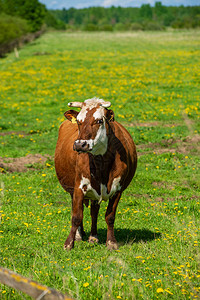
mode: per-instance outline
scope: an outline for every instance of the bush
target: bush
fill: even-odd
[[[165,29],[165,27],[158,23],[154,22],[148,22],[144,24],[144,30],[151,31],[161,31]]]
[[[135,23],[131,24],[131,25],[130,29],[134,31],[139,31],[143,30],[143,28],[142,24],[138,23]]]
[[[114,27],[116,31],[125,31],[124,26],[124,24],[122,23],[118,23],[114,25],[116,26]]]
[[[112,25],[108,24],[104,24],[100,26],[99,29],[101,31],[113,31],[113,29]]]
[[[30,28],[28,24],[27,25],[27,21],[18,17],[10,16],[5,14],[1,14],[0,17],[0,45],[3,45],[8,43],[22,36],[30,31]]]
[[[124,23],[126,24],[122,23],[117,23],[115,26],[115,30],[120,31],[126,31],[131,29],[131,24],[129,23]]]
[[[85,31],[98,31],[99,29],[98,25],[90,23],[88,24],[86,24],[83,29]]]
[[[78,27],[70,24],[65,24],[65,30],[69,32],[73,32],[78,30],[80,28],[76,28]],[[83,28],[80,29],[83,30]]]
[[[193,18],[188,17],[184,17],[184,18],[176,20],[171,24],[172,28],[178,29],[187,28],[187,29],[199,27],[200,25],[200,18],[198,19],[197,17],[192,19]]]

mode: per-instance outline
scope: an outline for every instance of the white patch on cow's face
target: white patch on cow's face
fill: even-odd
[[[99,128],[96,135],[94,139],[84,140],[77,140],[82,143],[87,142],[88,146],[88,151],[94,155],[103,155],[107,152],[108,138],[105,123],[103,123]]]
[[[94,155],[104,155],[106,152],[107,151],[108,139],[105,123],[105,121],[104,119],[102,126],[101,124],[97,132],[95,139],[93,141],[93,146],[91,152]]]
[[[106,152],[107,151],[108,139],[106,127],[106,123],[104,115],[105,109],[102,107],[98,107],[94,113],[93,116],[95,120],[101,120],[104,122],[100,124],[98,130],[94,139],[82,140],[80,140],[80,142],[84,142],[86,141],[89,147],[89,151],[94,155],[104,155]],[[88,108],[87,106],[84,106],[79,114],[78,113],[77,119],[78,121],[82,121],[83,122],[87,116],[88,110],[88,109],[92,109],[90,107],[94,108],[96,106],[92,105]]]
[[[102,119],[104,118],[104,108],[102,107],[101,107],[97,108],[97,109],[93,115],[93,116],[95,120]]]
[[[114,178],[112,184],[111,189],[109,193],[107,192],[107,188],[105,185],[101,184],[100,191],[100,196],[97,192],[91,185],[91,183],[89,179],[83,176],[82,175],[82,180],[81,180],[79,188],[81,189],[85,197],[91,200],[97,200],[99,204],[103,201],[105,201],[109,200],[110,197],[114,196],[114,194],[118,191],[120,191],[121,187],[120,183],[121,177]]]
[[[80,122],[84,122],[85,119],[88,111],[88,107],[87,106],[83,106],[83,107],[77,116],[77,120]]]

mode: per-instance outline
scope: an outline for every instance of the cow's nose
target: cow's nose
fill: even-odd
[[[73,149],[78,152],[87,152],[89,150],[89,146],[87,142],[88,141],[84,141],[76,140],[74,143]]]

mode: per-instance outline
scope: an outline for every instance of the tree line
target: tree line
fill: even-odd
[[[53,23],[53,27],[57,29],[64,29],[65,25],[62,21],[54,19],[56,18],[47,10],[45,5],[41,4],[38,0],[0,0],[0,56],[16,47],[19,43],[23,42],[27,42],[38,36],[38,32],[43,32],[42,27],[44,30],[45,24],[48,24],[49,20]]]
[[[1,55],[1,48],[4,53],[10,46],[12,50],[14,43],[29,33],[33,33],[41,31],[41,28],[53,28],[57,30],[75,30],[98,31],[111,31],[116,30],[120,31],[131,30],[163,30],[167,27],[180,28],[195,28],[200,27],[200,6],[190,6],[186,7],[182,6],[177,7],[169,6],[169,7],[162,5],[162,2],[156,2],[153,8],[150,4],[143,4],[140,8],[132,7],[125,8],[119,6],[117,7],[113,6],[108,8],[100,7],[92,7],[81,9],[69,8],[71,9],[53,10],[47,10],[46,6],[37,0],[0,0],[0,57]]]
[[[200,6],[190,6],[186,7],[182,6],[177,7],[169,6],[169,7],[162,5],[162,2],[156,2],[153,8],[150,4],[143,4],[140,8],[132,7],[117,7],[113,6],[109,8],[99,7],[93,7],[81,9],[69,8],[71,9],[53,10],[50,13],[58,20],[64,22],[69,29],[96,30],[161,30],[167,27],[178,28],[193,28],[200,27]]]

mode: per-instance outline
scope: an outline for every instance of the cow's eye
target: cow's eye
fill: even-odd
[[[96,124],[103,124],[103,119],[100,119],[96,121]]]

